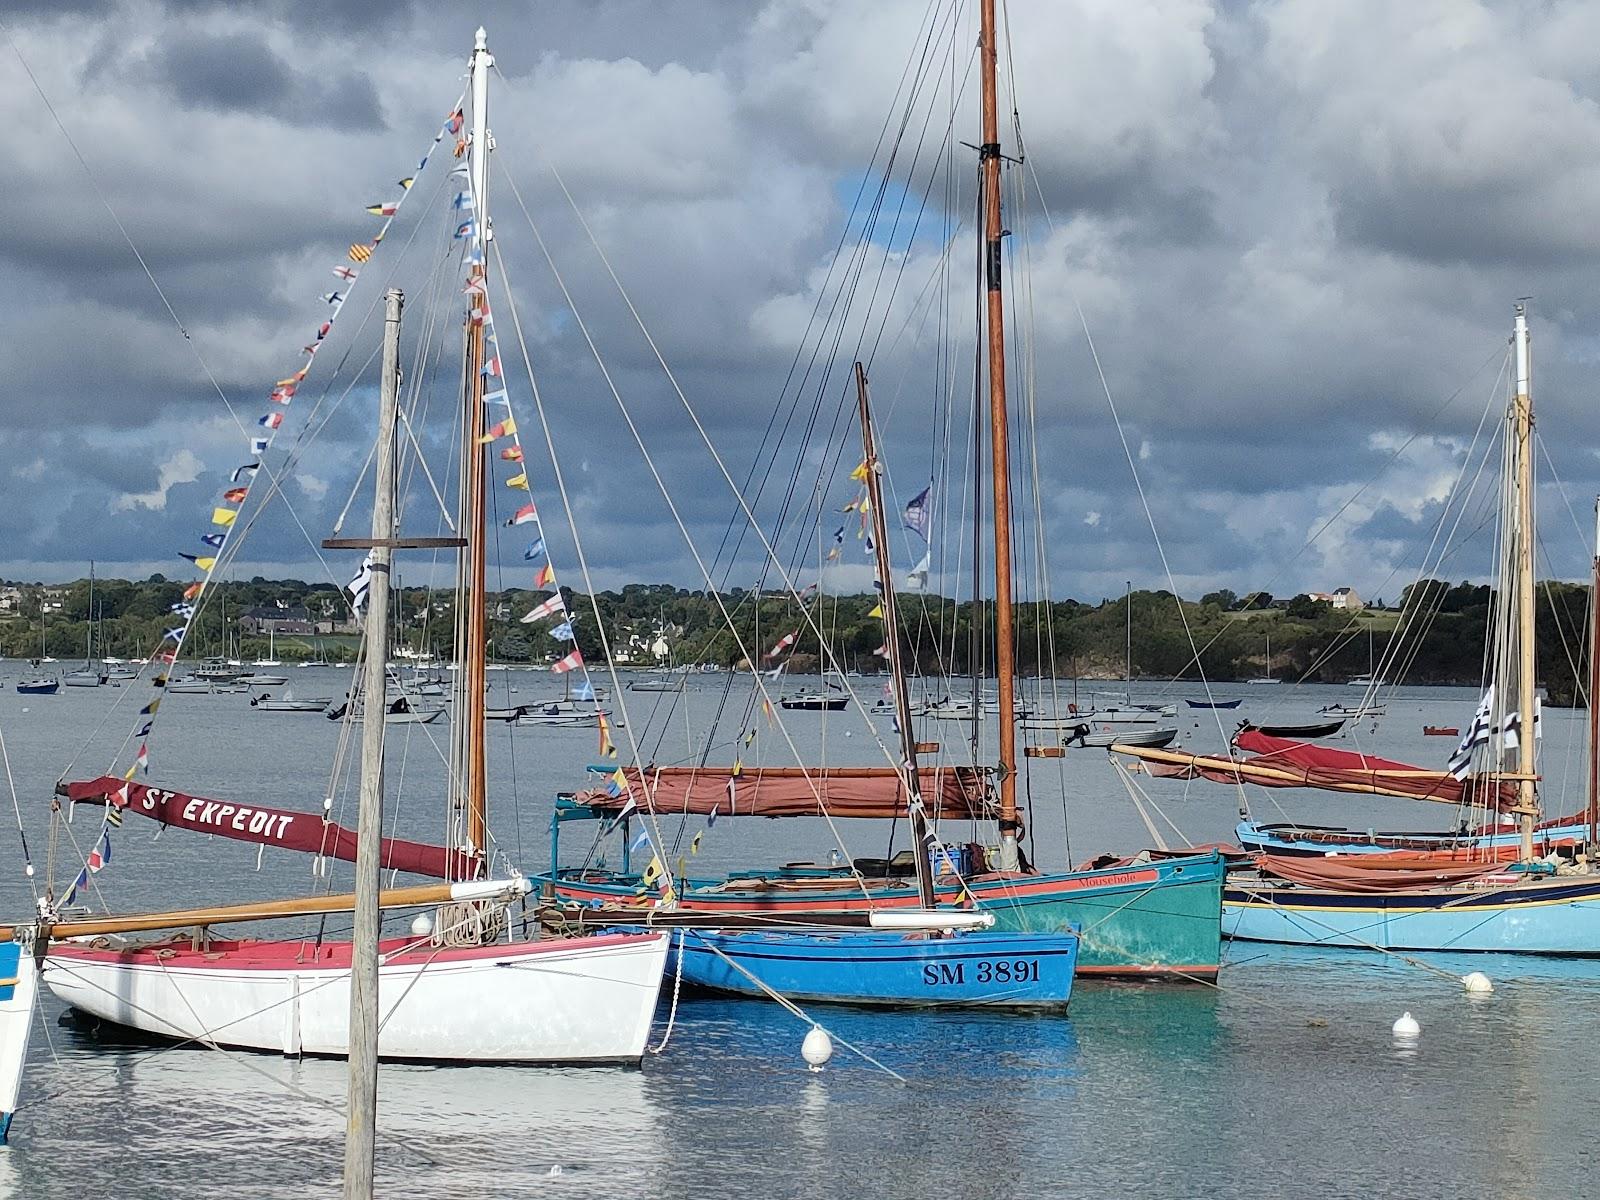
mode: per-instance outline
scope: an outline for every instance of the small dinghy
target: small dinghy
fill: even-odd
[[[1194,709],[1237,709],[1241,704],[1243,699],[1236,699],[1225,701],[1210,701],[1189,699],[1184,702],[1188,707]]]
[[[1341,719],[1315,723],[1284,725],[1255,725],[1248,722],[1241,722],[1239,732],[1255,730],[1270,737],[1307,740],[1331,736],[1339,732],[1345,722]]]
[[[1128,745],[1146,747],[1164,747],[1172,743],[1178,735],[1177,728],[1136,729],[1129,728],[1093,730],[1091,726],[1084,724],[1067,733],[1063,740],[1063,746],[1078,746],[1090,748],[1103,748],[1115,745]]]
[[[1423,730],[1424,736],[1458,737],[1460,733],[1459,727],[1424,725]]]

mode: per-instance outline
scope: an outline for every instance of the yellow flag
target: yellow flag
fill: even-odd
[[[871,610],[868,615],[869,618],[881,618],[885,615],[881,602]]]
[[[699,853],[703,835],[703,830],[695,834],[691,841],[690,852],[696,855]]]
[[[524,490],[528,490],[528,484],[526,472],[522,472],[506,481],[508,487]]]
[[[213,513],[213,524],[226,527],[233,525],[238,511],[221,507],[215,507]]]
[[[850,473],[850,479],[863,482],[867,479],[868,473],[868,464],[864,461]]]
[[[217,559],[213,556],[207,556],[205,557],[199,557],[194,560],[195,565],[201,572],[209,572],[214,566]]]
[[[651,885],[662,872],[662,866],[659,857],[654,855],[642,874],[642,880],[645,885]]]
[[[365,244],[353,244],[349,247],[348,256],[351,262],[364,263],[372,257],[372,248]]]

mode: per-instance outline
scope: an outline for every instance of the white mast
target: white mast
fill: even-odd
[[[1516,304],[1514,343],[1515,392],[1511,412],[1515,454],[1516,504],[1513,516],[1516,534],[1514,563],[1517,619],[1517,708],[1519,716],[1517,763],[1517,803],[1513,809],[1519,820],[1522,860],[1533,858],[1533,830],[1539,812],[1535,788],[1536,756],[1536,665],[1534,587],[1533,413],[1531,394],[1530,341],[1524,301]]]
[[[474,204],[474,220],[477,225],[479,242],[485,246],[490,237],[488,220],[487,193],[488,152],[492,147],[487,124],[488,94],[488,75],[495,61],[487,49],[486,30],[480,26],[476,31],[475,46],[471,62],[472,94],[470,174]]]

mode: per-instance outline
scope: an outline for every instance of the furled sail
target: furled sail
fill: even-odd
[[[1504,869],[1501,863],[1492,860],[1478,862],[1444,861],[1425,855],[1343,855],[1337,858],[1261,855],[1256,860],[1263,873],[1308,886],[1335,889],[1345,892],[1390,893],[1431,890],[1479,878]]]
[[[1359,752],[1329,748],[1248,730],[1236,737],[1235,746],[1251,754],[1244,758],[1200,755],[1128,746],[1113,747],[1113,752],[1140,759],[1151,775],[1188,779],[1201,778],[1228,784],[1249,783],[1264,787],[1293,787],[1434,801],[1453,805],[1472,804],[1503,809],[1515,802],[1514,787],[1478,777],[1457,780],[1449,774]]]
[[[69,782],[57,788],[73,803],[111,804],[123,812],[132,812],[164,825],[353,862],[356,856],[357,833],[314,813],[198,797],[127,781],[111,776],[102,776],[92,780]],[[458,850],[395,838],[382,838],[381,867],[440,879],[464,879],[473,875],[473,860]]]
[[[602,813],[619,813],[636,805],[664,814],[732,815],[772,817],[817,816],[825,812],[835,818],[893,818],[906,816],[907,808],[900,773],[892,768],[842,767],[820,768],[776,767],[744,768],[737,775],[728,767],[653,767],[623,769],[628,785],[588,790],[577,795],[577,802]],[[929,817],[981,819],[991,816],[986,774],[975,767],[926,767],[919,770],[920,789]]]

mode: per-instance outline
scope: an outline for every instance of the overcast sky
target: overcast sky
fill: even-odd
[[[875,179],[907,59],[932,45],[932,64],[888,201],[917,205],[957,89],[951,192],[939,181],[913,239],[874,230],[870,271],[899,277],[872,376],[900,498],[925,483],[947,361],[960,423],[971,395],[971,244],[951,252],[951,336],[941,343],[933,293],[945,237],[971,206],[971,3],[884,2],[252,3],[9,0],[2,19],[91,168],[87,177],[8,44],[0,48],[3,330],[0,336],[0,574],[47,579],[180,570],[244,442],[204,369],[249,423],[316,325],[345,246],[375,229],[362,206],[390,198],[459,92],[473,28],[482,21],[497,57],[495,217],[597,582],[701,580],[542,262],[507,182],[520,186],[706,560],[711,560],[733,501],[548,176],[558,168],[735,476],[756,461],[773,407],[823,413],[804,454],[824,462],[853,431],[830,430],[860,329],[848,328],[829,375],[783,391],[865,176]],[[1536,405],[1556,485],[1540,492],[1546,573],[1583,574],[1599,467],[1600,225],[1600,7],[1582,3],[1204,3],[1199,0],[1012,0],[1010,57],[1026,152],[1054,226],[1036,203],[1008,214],[1008,253],[1030,264],[1032,378],[1051,591],[1091,600],[1167,579],[1077,314],[1081,306],[1178,588],[1355,589],[1393,598],[1415,571],[1486,406],[1505,402],[1500,372],[1515,298],[1533,296]],[[357,331],[382,282],[369,273],[316,370],[356,390],[293,470],[287,497],[311,538],[328,536],[370,445],[372,323]],[[236,573],[325,577],[295,521],[273,504],[253,532]],[[96,196],[101,189],[194,338],[186,344]],[[423,253],[394,254],[416,333]],[[960,463],[935,484],[944,524],[960,514]],[[1444,575],[1482,577],[1489,565],[1483,546],[1448,559]],[[547,464],[533,462],[534,495],[548,514],[560,511]],[[852,542],[837,585],[865,584],[864,560]],[[836,509],[852,494],[843,474],[823,480],[822,504]],[[510,380],[524,432],[534,425],[519,367]],[[506,543],[505,583],[524,583],[519,544]],[[296,403],[277,453],[291,445],[310,407]],[[786,477],[802,444],[789,440],[770,469]],[[576,585],[567,537],[556,534],[557,566]]]

